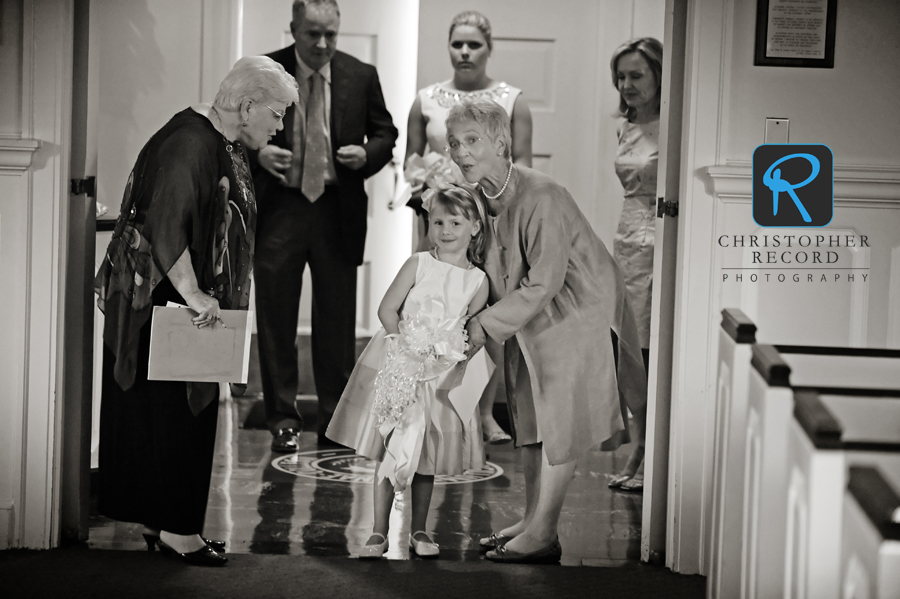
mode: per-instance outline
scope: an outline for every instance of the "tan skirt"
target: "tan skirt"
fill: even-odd
[[[516,448],[542,442],[536,416],[529,372],[517,339],[514,335],[505,342],[504,347],[506,372],[507,406],[509,414],[511,432]]]
[[[517,338],[514,336],[505,341],[507,405],[512,436],[516,448],[543,442],[541,431],[536,415],[530,377],[524,356],[519,346]],[[600,444],[600,450],[612,451],[630,440],[627,422],[623,422],[623,429]],[[618,364],[618,340],[614,332],[610,331],[614,357]],[[623,416],[627,413],[627,407],[621,392],[619,396],[620,409]]]

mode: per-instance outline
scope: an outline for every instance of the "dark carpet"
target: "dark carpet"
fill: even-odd
[[[214,599],[272,597],[299,599],[326,597],[372,599],[405,597],[528,598],[679,598],[699,599],[705,597],[705,577],[677,575],[663,568],[635,564],[619,568],[510,565],[498,565],[483,560],[474,562],[409,560],[366,562],[353,559],[241,554],[233,556],[225,568],[205,568],[188,566],[168,556],[130,551],[108,551],[74,548],[45,551],[12,550],[0,552],[0,595],[3,599],[24,598],[179,598]]]

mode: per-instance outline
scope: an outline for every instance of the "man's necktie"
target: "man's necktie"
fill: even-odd
[[[309,97],[307,103],[306,126],[306,133],[301,190],[305,197],[312,202],[318,199],[324,192],[324,183],[328,160],[325,128],[324,79],[320,72],[315,72],[310,78],[312,83]]]

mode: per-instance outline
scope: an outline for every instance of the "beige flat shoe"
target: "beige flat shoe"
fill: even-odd
[[[623,484],[631,480],[633,476],[629,475],[616,475],[609,481],[608,486],[610,488],[621,488]]]
[[[386,537],[379,533],[373,533],[372,536],[377,536],[382,538],[383,542],[378,544],[368,545],[368,544],[361,547],[358,555],[359,559],[381,559],[384,555],[388,548],[388,541]]]
[[[619,488],[624,491],[635,492],[639,493],[643,491],[643,474],[637,474],[632,478],[622,483]]]
[[[439,545],[433,542],[425,531],[415,531],[410,537],[410,548],[418,557],[427,557],[431,558],[439,556]],[[418,535],[424,535],[427,540],[425,541],[419,541],[414,538]]]
[[[488,435],[484,435],[484,441],[490,444],[497,445],[508,443],[512,441],[512,437],[508,434],[502,430],[498,430]]]

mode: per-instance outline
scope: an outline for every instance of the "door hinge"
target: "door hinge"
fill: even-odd
[[[74,195],[80,195],[84,194],[90,197],[95,197],[95,176],[90,176],[83,179],[70,179],[70,192]]]
[[[657,214],[658,218],[662,218],[665,216],[674,217],[678,216],[678,201],[665,201],[664,198],[657,198]]]

